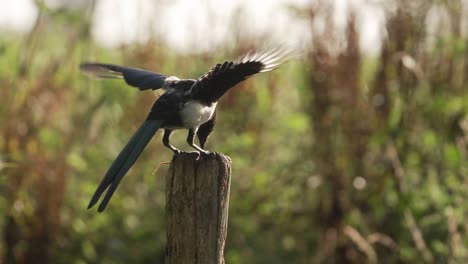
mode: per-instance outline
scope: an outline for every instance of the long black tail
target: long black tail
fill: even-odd
[[[95,205],[105,190],[108,189],[106,194],[99,206],[98,211],[101,212],[105,209],[109,201],[121,180],[137,159],[161,125],[162,122],[158,120],[146,120],[140,127],[117,157],[110,167],[103,179],[99,185],[88,206],[88,209]]]

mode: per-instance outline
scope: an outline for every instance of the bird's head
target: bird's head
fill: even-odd
[[[172,89],[176,87],[180,80],[180,79],[174,76],[169,76],[164,80],[163,89]]]

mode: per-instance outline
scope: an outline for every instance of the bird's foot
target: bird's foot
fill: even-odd
[[[211,152],[205,150],[201,151],[201,149],[198,153],[197,161],[198,159],[199,161],[202,157],[207,156],[211,154]]]
[[[178,155],[182,152],[180,150],[173,148],[175,149],[172,149],[173,152],[176,157]]]

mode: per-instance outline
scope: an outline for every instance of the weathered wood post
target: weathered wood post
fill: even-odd
[[[199,264],[224,263],[224,248],[227,232],[228,215],[231,169],[231,161],[229,157],[219,153],[213,153],[207,156],[203,156],[197,161],[198,153],[191,152],[189,153],[182,153],[173,157],[166,180],[166,191],[167,203],[166,207],[167,235],[166,264],[188,264],[195,263]]]

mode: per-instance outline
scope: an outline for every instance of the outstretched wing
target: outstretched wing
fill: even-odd
[[[214,102],[215,102],[231,88],[256,73],[272,71],[281,65],[286,59],[286,52],[278,49],[252,54],[250,53],[243,56],[236,61],[227,61],[221,64],[218,64],[212,68],[206,73],[200,77],[192,87],[191,93],[193,98],[208,104]]]
[[[110,64],[96,63],[80,63],[80,69],[84,72],[92,75],[98,78],[123,78],[126,82],[128,84],[142,90],[152,89],[155,90],[163,87],[165,80],[169,77],[166,75],[136,68],[124,67]]]

